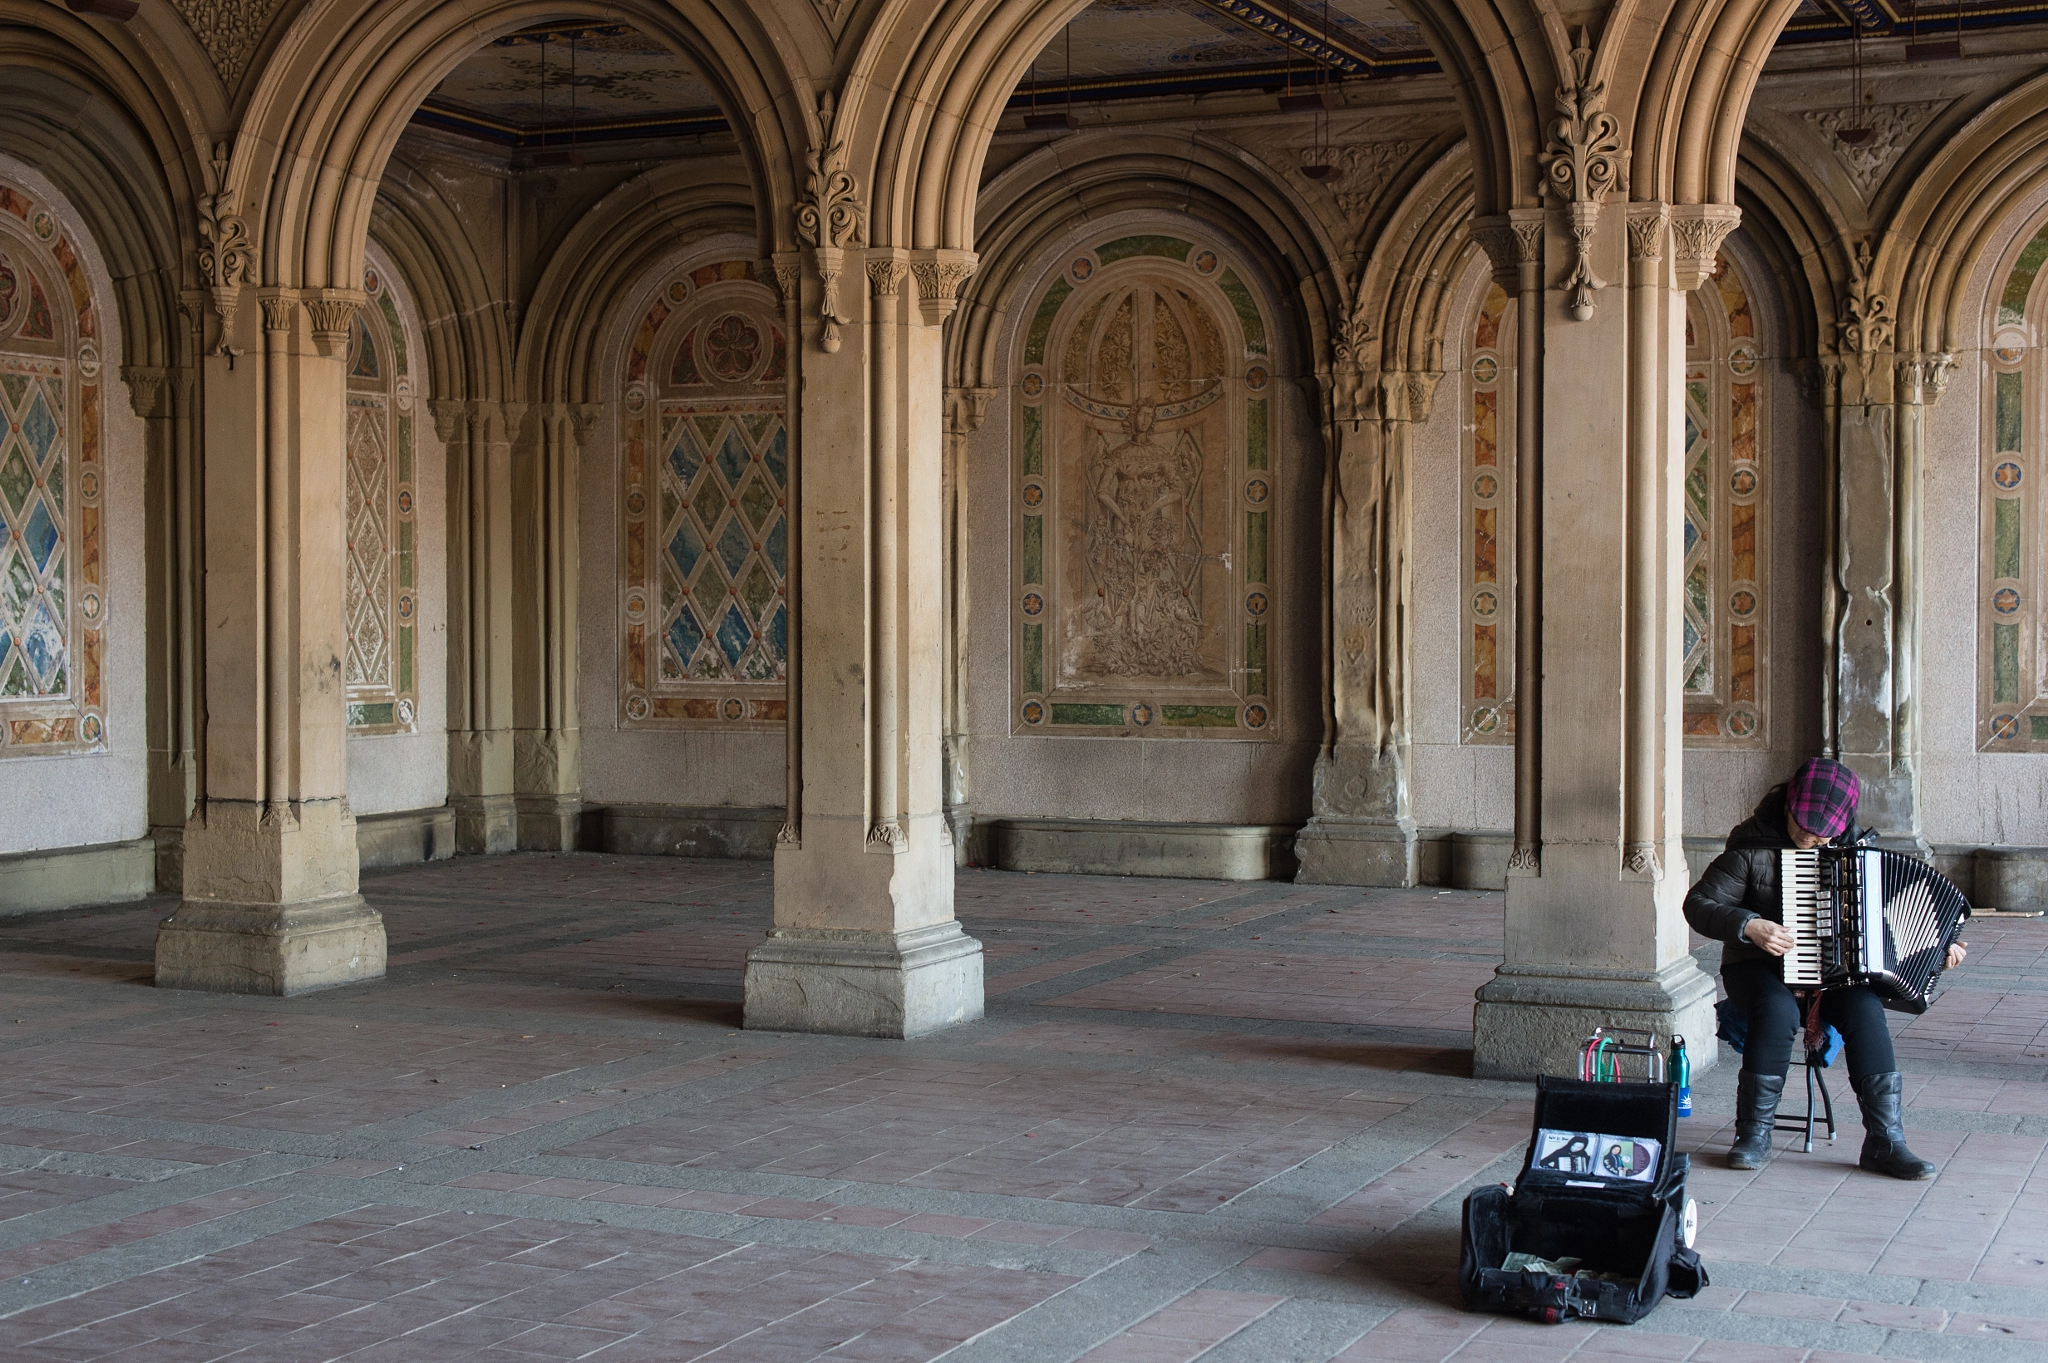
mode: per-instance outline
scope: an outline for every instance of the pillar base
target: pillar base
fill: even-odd
[[[156,946],[155,982],[158,987],[287,996],[384,976],[386,963],[386,935],[380,915],[355,894],[284,905],[186,901],[160,923]]]
[[[535,795],[516,797],[516,843],[519,850],[565,852],[579,849],[584,807],[578,795]]]
[[[1317,815],[1295,837],[1296,883],[1409,888],[1419,884],[1419,844],[1413,820],[1373,820]]]
[[[498,854],[513,852],[519,848],[519,813],[515,797],[508,795],[478,796],[450,795],[449,804],[455,812],[457,853],[461,855]]]
[[[903,1038],[919,1036],[984,1016],[982,943],[964,934],[955,920],[897,933],[834,929],[779,928],[749,953],[744,990],[744,1024],[747,1029]]]
[[[1473,1029],[1475,1077],[1525,1079],[1544,1074],[1576,1078],[1579,1048],[1597,1026],[1653,1031],[1665,1047],[1674,1033],[1685,1037],[1691,1066],[1696,1073],[1712,1067],[1717,1057],[1714,981],[1687,955],[1655,972],[1604,971],[1585,967],[1501,966],[1494,979],[1477,990]]]

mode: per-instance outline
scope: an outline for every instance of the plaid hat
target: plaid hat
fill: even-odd
[[[1787,787],[1787,805],[1793,819],[1807,832],[1831,839],[1842,835],[1851,825],[1858,804],[1859,784],[1855,773],[1839,762],[1824,758],[1813,758],[1802,764]]]

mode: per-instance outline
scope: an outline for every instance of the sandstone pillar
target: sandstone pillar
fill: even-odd
[[[124,369],[134,411],[146,421],[146,560],[148,564],[148,817],[155,848],[158,890],[175,890],[181,887],[185,826],[200,797],[203,723],[201,534],[203,518],[198,448],[200,414],[197,367],[136,367]]]
[[[946,428],[943,500],[946,514],[945,711],[944,752],[945,811],[956,866],[970,864],[974,820],[969,802],[971,774],[971,721],[968,692],[970,609],[968,549],[969,544],[967,438],[980,428],[996,389],[975,387],[948,389],[945,395]]]
[[[1324,671],[1329,683],[1323,748],[1313,773],[1313,815],[1296,840],[1299,883],[1411,886],[1419,881],[1418,848],[1409,789],[1410,518],[1408,480],[1414,422],[1426,419],[1440,373],[1370,372],[1362,355],[1371,329],[1356,319],[1339,339],[1326,395],[1326,555],[1329,566]]]
[[[158,986],[286,995],[384,974],[385,936],[380,917],[358,897],[355,822],[346,797],[343,592],[345,586],[343,360],[347,330],[361,296],[335,291],[265,290],[259,310],[235,307],[235,288],[215,289],[222,337],[204,363],[206,613],[204,617],[205,788],[184,835],[183,902],[160,926],[155,952]],[[209,280],[232,283],[235,272],[216,269]]]
[[[518,845],[513,726],[513,495],[512,444],[526,404],[443,400],[432,403],[438,434],[448,447],[449,801],[455,813],[458,853],[471,854],[510,852]]]
[[[580,823],[580,731],[577,720],[578,498],[580,452],[595,425],[598,408],[589,405],[549,404],[533,408],[515,461],[513,499],[516,542],[521,546],[513,565],[513,675],[514,771],[518,848],[538,850],[574,850]]]
[[[1554,208],[1518,211],[1479,227],[1498,267],[1518,281],[1521,325],[1518,443],[1518,625],[1517,834],[1507,882],[1504,964],[1478,993],[1474,1014],[1475,1074],[1500,1077],[1572,1073],[1577,1045],[1598,1025],[1684,1034],[1697,1067],[1714,1063],[1713,981],[1692,962],[1681,905],[1688,883],[1681,836],[1682,451],[1685,291],[1704,282],[1735,210],[1604,201],[1618,174],[1600,172],[1598,143],[1578,149],[1572,176],[1551,178]]]
[[[1884,843],[1925,856],[1927,848],[1920,826],[1914,727],[1922,405],[1938,396],[1954,363],[1952,356],[1895,358],[1890,301],[1873,290],[1869,246],[1858,250],[1834,345],[1821,361],[1829,491],[1826,589],[1822,610],[1828,661],[1824,698],[1824,730],[1828,753],[1857,771],[1862,787],[1858,821],[1878,831]]]
[[[909,1037],[982,1015],[981,944],[963,934],[953,915],[953,859],[942,776],[945,543],[941,329],[974,258],[965,252],[862,251],[850,190],[845,198],[801,206],[798,219],[812,245],[783,287],[802,299],[800,441],[792,483],[797,616],[791,686],[793,734],[790,815],[775,852],[775,927],[748,956],[744,1019],[750,1028]]]

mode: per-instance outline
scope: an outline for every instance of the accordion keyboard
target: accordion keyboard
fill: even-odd
[[[1784,958],[1783,979],[1788,986],[1817,986],[1823,983],[1822,933],[1833,926],[1821,888],[1820,859],[1816,852],[1788,849],[1780,852],[1780,901],[1783,924],[1794,936],[1794,945]]]

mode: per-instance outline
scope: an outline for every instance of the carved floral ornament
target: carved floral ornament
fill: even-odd
[[[841,345],[840,328],[852,320],[843,312],[838,290],[845,248],[865,245],[866,212],[859,200],[857,181],[846,168],[845,142],[833,138],[837,99],[829,89],[819,97],[819,131],[807,154],[808,167],[804,195],[795,208],[797,238],[812,249],[821,288],[819,314],[822,324],[820,347],[827,353],[836,353]]]
[[[1863,372],[1867,375],[1878,352],[1889,349],[1893,341],[1894,322],[1889,299],[1875,291],[1873,254],[1868,239],[1859,242],[1851,269],[1850,291],[1844,301],[1844,313],[1848,320],[1840,325],[1839,332],[1842,349],[1859,357]]]
[[[1583,28],[1571,53],[1573,76],[1554,93],[1559,117],[1550,125],[1548,149],[1539,155],[1542,196],[1562,201],[1570,213],[1570,229],[1575,241],[1575,264],[1563,286],[1571,291],[1568,308],[1575,320],[1589,320],[1594,311],[1594,293],[1608,285],[1591,268],[1591,244],[1598,220],[1598,206],[1612,190],[1626,191],[1628,155],[1620,146],[1620,121],[1604,110],[1605,84],[1591,80],[1592,51]]]
[[[233,358],[241,352],[227,341],[238,309],[241,286],[255,284],[255,248],[243,218],[233,212],[234,195],[227,187],[229,148],[225,143],[216,145],[211,162],[214,191],[199,200],[199,243],[198,270],[202,282],[209,291],[218,322],[218,334],[211,355]]]

